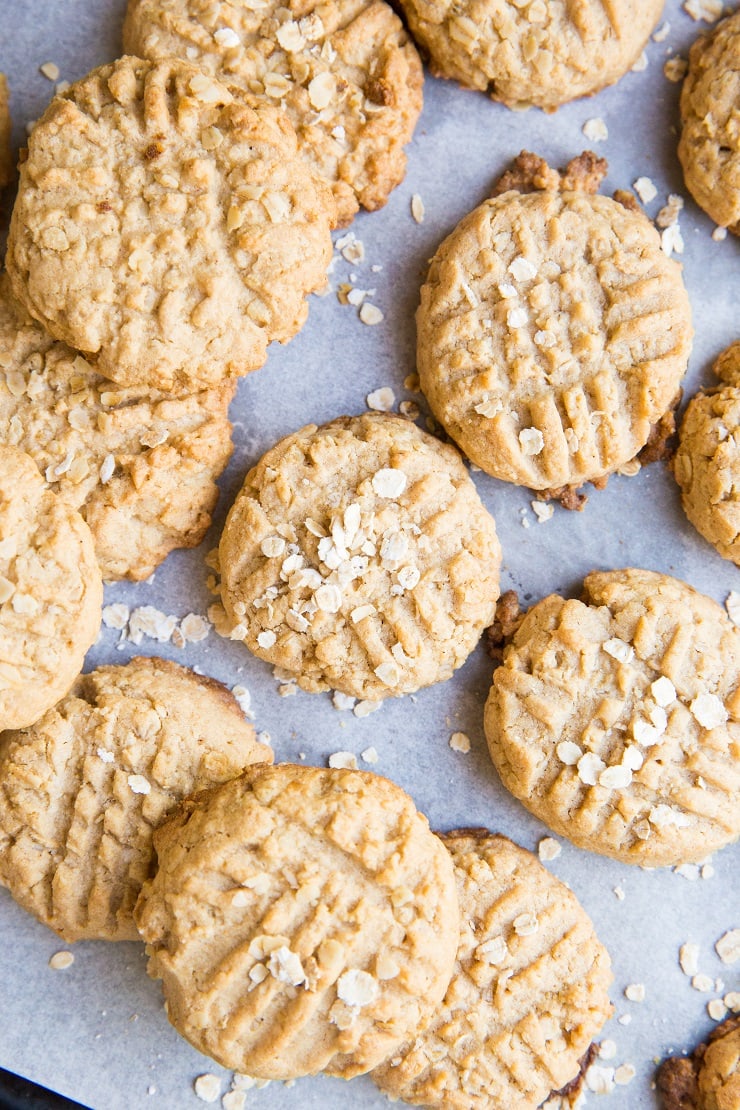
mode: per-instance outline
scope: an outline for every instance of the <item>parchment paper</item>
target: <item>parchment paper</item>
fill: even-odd
[[[398,400],[423,400],[404,389],[403,381],[415,368],[413,315],[427,261],[456,222],[486,196],[490,184],[522,147],[539,152],[557,166],[589,146],[610,159],[606,192],[649,175],[659,192],[647,209],[653,217],[672,192],[688,198],[682,217],[685,275],[693,306],[696,335],[685,395],[710,380],[710,362],[740,331],[737,312],[740,241],[713,242],[712,225],[687,196],[675,154],[679,88],[662,75],[666,57],[682,52],[706,24],[692,22],[677,0],[668,0],[668,38],[648,45],[646,70],[628,74],[618,86],[547,116],[538,110],[513,113],[481,95],[426,77],[424,111],[410,148],[407,177],[381,212],[359,216],[351,228],[365,246],[365,262],[352,265],[340,258],[331,277],[333,287],[352,276],[386,318],[371,328],[333,294],[312,300],[308,324],[289,346],[271,349],[267,366],[242,381],[232,410],[235,448],[211,534],[200,550],[172,555],[147,584],[107,586],[105,601],[154,606],[170,614],[205,613],[212,599],[206,588],[205,553],[217,543],[223,518],[249,466],[279,438],[306,423],[363,411],[369,391],[391,385]],[[75,964],[61,972],[48,968],[49,957],[68,946],[22,911],[3,890],[0,894],[0,1063],[98,1110],[183,1109],[201,1105],[192,1090],[194,1077],[210,1071],[229,1089],[230,1075],[182,1041],[166,1021],[159,985],[147,979],[142,945],[83,943],[73,946]],[[378,770],[408,789],[436,829],[485,824],[533,850],[548,831],[503,790],[487,757],[481,713],[492,669],[482,645],[450,682],[393,702],[365,720],[334,709],[329,695],[281,697],[270,667],[215,634],[182,650],[147,639],[137,648],[106,628],[86,663],[122,662],[138,652],[166,655],[251,692],[256,727],[269,732],[278,758],[324,765],[330,753],[378,748]],[[740,926],[739,845],[723,850],[695,881],[669,871],[650,872],[614,863],[564,844],[561,856],[547,866],[575,890],[613,956],[615,1016],[602,1034],[616,1043],[616,1055],[603,1066],[635,1065],[636,1079],[605,1097],[589,1094],[587,1103],[615,1110],[652,1109],[654,1061],[669,1051],[690,1048],[712,1028],[706,1002],[740,986],[740,967],[721,965],[712,945],[728,928]],[[632,478],[613,477],[579,515],[557,508],[552,519],[539,525],[528,493],[475,472],[479,493],[495,516],[504,552],[503,588],[516,588],[527,603],[555,590],[575,594],[588,570],[634,565],[671,572],[723,603],[730,589],[740,589],[740,572],[700,538],[684,518],[673,479],[661,463]],[[69,81],[119,54],[124,0],[0,0],[0,67],[10,78],[16,147],[23,143],[26,123],[40,115],[54,88],[37,67],[52,60]],[[272,1108],[380,1108],[387,1102],[370,1081],[317,1078],[248,1092],[248,1105]],[[700,943],[699,970],[725,983],[709,995],[696,992],[678,966],[678,947],[688,940]],[[603,118],[610,137],[594,147],[580,132],[585,120]],[[471,753],[455,753],[448,744],[455,730],[471,736]],[[411,195],[420,194],[427,212],[421,225],[411,219]],[[628,984],[645,984],[645,1002],[629,1002],[622,993]]]

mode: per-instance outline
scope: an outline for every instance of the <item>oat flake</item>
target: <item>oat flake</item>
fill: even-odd
[[[546,837],[539,841],[538,848],[538,853],[539,859],[543,862],[548,862],[557,858],[562,853],[562,847],[554,838]]]
[[[585,137],[591,142],[599,142],[608,140],[608,129],[604,120],[600,116],[586,120],[582,127],[582,131]]]
[[[367,972],[357,969],[350,969],[337,979],[337,994],[339,999],[349,1006],[360,1008],[373,1002],[377,999],[379,992],[377,980]]]
[[[692,714],[697,721],[703,728],[712,729],[720,726],[726,723],[728,719],[728,714],[721,700],[717,695],[709,693],[702,693],[691,702],[689,707]]]
[[[544,435],[539,429],[532,427],[521,430],[518,437],[523,455],[535,457],[542,452],[544,448]]]
[[[456,732],[451,735],[449,742],[449,746],[453,751],[465,754],[469,753],[471,749],[471,742],[469,737],[463,732]]]
[[[407,485],[407,478],[404,472],[395,468],[384,468],[377,471],[372,478],[372,486],[376,494],[382,497],[394,499],[402,495]]]
[[[726,964],[733,964],[740,960],[740,928],[735,928],[725,933],[715,944],[715,949],[722,962]]]
[[[342,769],[357,770],[358,766],[356,756],[352,753],[348,751],[339,751],[332,754],[329,758],[328,763],[330,768],[335,769]]]
[[[383,321],[384,315],[380,309],[374,305],[366,302],[361,305],[359,315],[360,319],[365,325],[372,326],[379,324]]]
[[[411,201],[411,210],[412,216],[416,223],[419,224],[423,223],[425,215],[425,207],[422,199],[419,194],[413,194]]]
[[[219,1099],[221,1092],[221,1080],[216,1076],[210,1073],[206,1073],[196,1078],[193,1085],[196,1096],[201,1100],[207,1103],[214,1103]]]
[[[74,962],[74,955],[68,951],[60,951],[51,956],[48,962],[49,967],[54,970],[64,970],[70,967]]]
[[[636,1003],[640,1003],[644,1002],[646,995],[646,990],[644,984],[638,983],[628,985],[624,991],[625,997],[629,1000]]]
[[[366,401],[368,408],[374,411],[384,412],[388,412],[392,411],[396,399],[393,390],[389,387],[382,387],[367,395]]]

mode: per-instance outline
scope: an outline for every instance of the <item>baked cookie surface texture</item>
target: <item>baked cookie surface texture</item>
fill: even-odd
[[[740,565],[740,458],[737,453],[736,436],[740,437],[740,342],[736,342],[721,355],[715,364],[715,372],[723,384],[718,388],[699,393],[691,399],[684,415],[679,434],[679,444],[673,463],[674,474],[682,492],[682,504],[688,519],[723,557]]]
[[[157,63],[126,57],[96,70],[53,99],[31,134],[10,229],[7,265],[17,299],[54,337],[98,358],[98,371],[123,386],[140,385],[161,389],[204,387],[262,366],[270,340],[288,341],[299,329],[308,315],[304,295],[323,286],[332,248],[329,234],[335,208],[328,189],[297,156],[295,133],[282,111],[264,104],[255,109],[245,98],[196,68],[173,58]]]
[[[485,711],[485,730],[491,757],[505,786],[537,817],[577,845],[628,862],[656,866],[698,861],[740,836],[740,632],[718,604],[673,577],[644,570],[628,569],[590,574],[584,581],[583,600],[568,600],[553,594],[530,609],[495,672]]]
[[[235,627],[232,634],[257,655],[292,673],[300,686],[312,692],[333,688],[355,697],[374,699],[401,695],[446,678],[466,659],[493,616],[499,591],[500,550],[493,519],[484,508],[458,453],[399,417],[369,414],[339,419],[321,427],[310,425],[278,442],[248,474],[227,519],[219,549],[223,604]]]
[[[302,156],[330,183],[336,202],[340,224],[348,222],[360,206],[373,210],[384,204],[391,190],[404,178],[406,159],[402,147],[410,141],[422,104],[422,66],[414,46],[392,8],[382,0],[313,0],[283,4],[270,0],[258,4],[247,0],[130,0],[124,27],[124,45],[129,52],[157,60],[172,54],[191,59],[209,73],[282,107],[295,127]]]
[[[682,130],[678,148],[686,185],[696,201],[716,223],[740,235],[740,129],[737,122],[737,106],[740,101],[740,12],[735,12],[694,43],[689,54],[689,69],[682,88],[681,103]]]
[[[552,1090],[560,1089],[579,1073],[579,1060],[611,1013],[607,990],[612,979],[608,953],[598,941],[591,922],[572,893],[532,856],[502,836],[453,834],[442,838],[454,861],[461,915],[461,937],[453,976],[446,995],[429,1026],[413,1041],[406,1044],[384,1065],[373,1072],[373,1079],[389,1095],[415,1105],[443,1107],[447,1110],[500,1107],[534,1110]]]
[[[85,654],[98,635],[102,615],[103,585],[90,531],[78,512],[51,494],[31,457],[14,447],[0,445],[0,730],[25,727],[38,719],[66,693],[81,670]]]
[[[79,678],[68,695],[29,729],[4,733],[0,741],[0,880],[22,906],[68,941],[83,939],[139,940],[131,914],[142,884],[152,871],[152,831],[186,795],[236,776],[250,763],[272,761],[272,750],[255,740],[254,730],[225,686],[166,660],[138,657],[124,666],[104,666]]]
[[[534,105],[551,110],[572,99],[595,92],[623,76],[637,60],[663,9],[663,0],[588,0],[574,3],[568,0],[411,0],[401,0],[415,39],[429,55],[434,75],[450,78],[469,88],[482,90],[511,107]]]
[[[173,548],[198,546],[205,534],[219,493],[215,481],[225,467],[232,449],[228,408],[235,386],[228,381],[207,389],[173,395],[155,390],[123,389],[98,374],[93,365],[65,344],[55,340],[21,308],[12,296],[7,276],[0,276],[0,442],[13,444],[32,457],[47,484],[66,505],[79,511],[91,530],[104,580],[147,578]]]
[[[658,234],[646,218],[605,196],[566,192],[503,193],[472,211],[441,245],[432,261],[417,314],[417,357],[422,388],[436,417],[472,461],[493,476],[538,490],[575,486],[607,475],[635,457],[647,441],[652,425],[671,407],[687,365],[692,335],[690,308],[679,266],[662,252]]]
[[[322,1071],[347,1078],[372,1069],[431,1016],[449,984],[459,936],[459,916],[452,860],[402,789],[377,775],[282,764],[272,768],[253,768],[229,784],[190,800],[154,837],[160,868],[143,890],[136,911],[137,924],[147,944],[150,975],[162,979],[170,1021],[190,1042],[224,1065],[257,1077],[285,1079]]]

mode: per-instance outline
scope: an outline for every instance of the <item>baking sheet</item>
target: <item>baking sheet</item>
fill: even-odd
[[[652,177],[659,194],[647,208],[653,217],[671,192],[686,195],[675,153],[679,87],[663,76],[664,60],[685,49],[704,25],[689,18],[678,0],[668,0],[664,17],[671,25],[665,41],[648,44],[646,70],[627,75],[620,85],[548,115],[535,110],[515,113],[450,83],[426,79],[424,111],[409,151],[408,175],[381,212],[358,216],[351,229],[364,244],[365,260],[352,265],[339,256],[331,282],[353,280],[385,314],[382,324],[369,328],[333,294],[312,300],[308,324],[289,346],[271,349],[267,365],[241,382],[232,413],[235,446],[212,531],[200,550],[174,553],[147,584],[107,586],[106,604],[152,605],[169,614],[205,613],[210,602],[203,555],[216,543],[227,510],[247,469],[274,441],[305,423],[363,411],[368,392],[389,385],[399,400],[424,401],[402,385],[415,366],[413,317],[427,260],[460,218],[486,196],[490,184],[523,146],[559,165],[590,145],[611,162],[604,191],[630,186],[639,175]],[[147,979],[142,945],[90,942],[73,945],[73,966],[58,972],[47,966],[51,955],[68,947],[0,892],[0,1064],[99,1110],[198,1107],[192,1084],[196,1075],[213,1073],[227,1092],[232,1076],[185,1044],[166,1021],[159,985]],[[146,638],[138,648],[105,628],[86,663],[123,662],[136,653],[161,654],[250,690],[256,727],[270,733],[277,758],[324,765],[332,752],[376,747],[380,761],[373,767],[408,789],[436,829],[485,824],[533,850],[548,830],[504,792],[487,756],[481,717],[492,668],[482,645],[450,682],[395,701],[363,720],[335,709],[328,694],[281,697],[270,667],[215,634],[181,649]],[[602,1034],[616,1043],[616,1054],[602,1066],[634,1065],[636,1079],[606,1097],[588,1094],[588,1104],[616,1110],[647,1110],[657,1104],[651,1087],[656,1057],[693,1046],[714,1025],[705,1008],[709,1000],[740,987],[740,967],[721,964],[712,945],[727,929],[740,926],[739,844],[716,855],[702,877],[690,879],[670,871],[650,872],[603,859],[563,843],[562,855],[546,866],[572,886],[591,916],[614,961],[614,1017]],[[740,589],[740,572],[695,534],[681,512],[677,488],[662,463],[631,478],[613,477],[579,515],[556,508],[553,518],[540,525],[531,510],[531,494],[476,472],[477,489],[496,519],[504,553],[503,588],[515,588],[528,603],[554,590],[575,594],[588,570],[633,565],[668,571],[722,602],[731,589]],[[16,147],[24,141],[24,124],[40,115],[54,88],[37,67],[52,60],[69,81],[119,54],[124,0],[0,1],[0,67],[10,78]],[[709,379],[711,361],[738,333],[739,240],[712,241],[713,224],[688,199],[681,217],[685,271],[697,333],[686,386],[688,396]],[[380,1108],[387,1102],[367,1077],[346,1083],[321,1077],[248,1091],[248,1105],[272,1108]],[[696,992],[678,966],[678,949],[687,940],[700,944],[699,970],[725,982],[710,994]],[[585,120],[603,118],[609,138],[593,146],[580,132]],[[469,734],[473,748],[467,755],[451,751],[448,740],[455,730]],[[645,1002],[629,1002],[622,993],[628,984],[645,984]],[[426,215],[421,225],[410,216],[413,193],[422,196]]]

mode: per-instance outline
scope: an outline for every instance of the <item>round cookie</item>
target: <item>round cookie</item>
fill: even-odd
[[[740,130],[737,125],[737,105],[740,100],[740,10],[721,21],[707,34],[697,39],[690,51],[688,72],[683,85],[680,102],[682,129],[678,150],[686,185],[698,204],[718,224],[740,235]]]
[[[621,78],[635,64],[664,7],[663,0],[590,0],[573,4],[570,0],[433,0],[400,0],[415,39],[429,55],[433,74],[454,80],[467,87],[488,92],[491,97],[513,108],[535,105],[551,111],[571,99],[591,94]]]
[[[509,192],[489,200],[470,213],[441,245],[432,262],[417,313],[418,364],[422,387],[437,418],[472,461],[493,476],[538,490],[574,486],[606,476],[634,458],[647,441],[651,427],[671,407],[687,365],[691,339],[690,308],[679,265],[662,252],[659,235],[642,213],[629,210],[608,197],[573,191]]]
[[[79,678],[68,695],[28,730],[4,733],[0,749],[0,880],[22,906],[68,941],[83,939],[139,940],[132,914],[141,886],[152,870],[152,832],[185,796],[240,774],[252,762],[272,762],[272,749],[256,741],[253,727],[244,716],[232,694],[219,683],[166,660],[141,657],[123,666],[104,666]]]
[[[535,1110],[549,1093],[566,1085],[579,1073],[579,1060],[610,1015],[608,988],[612,978],[608,953],[598,941],[590,920],[569,888],[548,873],[533,856],[502,836],[461,832],[442,837],[454,860],[461,919],[461,935],[453,977],[444,1000],[429,1026],[372,1075],[383,1092],[411,1104],[455,1110],[516,1106],[518,1110]]]
[[[740,440],[740,342],[736,342],[722,354],[715,364],[715,373],[726,385],[694,396],[687,407],[679,433],[679,443],[673,463],[674,474],[682,492],[682,504],[688,518],[701,535],[711,543],[723,557],[740,565],[740,458],[737,451],[736,434]]]
[[[149,974],[162,979],[170,1021],[193,1045],[226,1066],[257,1077],[285,1079],[322,1071],[347,1078],[372,1069],[431,1016],[449,984],[459,935],[459,916],[451,858],[407,795],[392,782],[374,774],[282,764],[272,768],[251,768],[237,780],[185,803],[177,815],[154,835],[160,868],[143,890],[134,915],[150,955]]]
[[[172,395],[156,391],[119,389],[72,349],[50,337],[13,299],[6,275],[0,278],[0,442],[14,444],[31,456],[51,489],[69,506],[78,510],[91,530],[101,571],[105,580],[147,578],[174,548],[198,546],[206,532],[219,494],[215,481],[226,465],[232,449],[228,407],[236,386],[231,381],[193,393]]]
[[[18,300],[55,337],[88,354],[98,353],[98,371],[123,386],[194,389],[261,367],[270,340],[288,341],[299,329],[308,315],[304,295],[323,286],[332,248],[329,232],[334,220],[334,202],[327,188],[297,155],[295,132],[282,112],[265,104],[258,106],[196,68],[173,58],[157,63],[127,57],[97,69],[54,99],[31,133],[11,224],[6,265]]]
[[[375,699],[401,695],[450,677],[474,648],[484,628],[491,623],[499,590],[500,550],[492,517],[485,510],[457,452],[402,418],[376,414],[340,418],[322,427],[310,425],[278,442],[249,473],[227,519],[219,549],[223,604],[235,627],[231,634],[257,655],[292,673],[301,687],[312,692],[332,688],[360,698]]]
[[[371,210],[384,205],[391,190],[404,178],[406,159],[402,148],[409,142],[422,106],[422,66],[414,46],[393,9],[382,0],[314,0],[290,7],[271,0],[258,4],[240,0],[223,3],[210,0],[129,0],[123,35],[126,50],[157,61],[171,54],[192,59],[208,73],[283,107],[297,131],[299,148],[307,162],[329,182],[334,194],[340,224],[349,222],[360,205]]]
[[[485,710],[485,730],[491,757],[505,786],[535,815],[574,844],[629,863],[658,867],[700,860],[740,836],[740,633],[719,605],[677,579],[651,571],[629,569],[592,573],[585,578],[582,602],[551,595],[529,610],[495,673]]]
[[[78,512],[57,499],[47,488],[32,459],[14,446],[0,446],[0,730],[25,727],[37,720],[66,693],[81,670],[85,654],[98,635],[101,620],[103,593],[101,576],[90,531]]]

